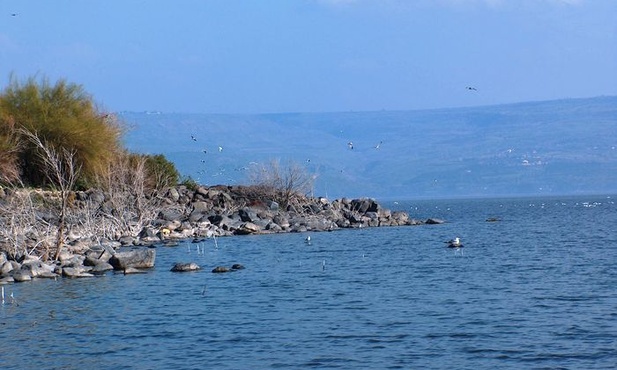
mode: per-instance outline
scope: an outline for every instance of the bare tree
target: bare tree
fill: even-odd
[[[266,164],[260,164],[253,166],[249,174],[249,180],[255,186],[265,195],[278,202],[281,206],[286,207],[293,203],[294,198],[298,196],[307,196],[312,192],[315,176],[311,175],[307,170],[296,162],[290,161],[283,165],[277,160],[273,160]]]
[[[19,190],[12,190],[0,203],[0,222],[3,226],[0,230],[0,246],[11,258],[16,259],[24,255],[29,255],[41,246],[45,248],[45,255],[49,255],[50,242],[53,237],[53,228],[49,223],[37,216],[37,210],[32,198],[38,195],[32,190],[21,189]],[[39,238],[36,240],[29,239],[28,235],[36,234]]]
[[[102,187],[107,196],[106,206],[100,208],[100,212],[103,217],[102,222],[112,224],[105,228],[107,233],[112,232],[111,238],[116,238],[125,235],[135,235],[140,232],[147,223],[156,218],[161,201],[154,190],[150,190],[146,183],[149,181],[146,166],[146,158],[137,156],[131,157],[127,155],[119,155],[114,162],[97,180]]]
[[[64,239],[65,225],[68,206],[68,202],[70,194],[73,189],[81,168],[75,161],[75,150],[71,150],[64,148],[56,149],[41,140],[37,133],[29,131],[25,129],[18,130],[29,140],[33,143],[38,150],[37,156],[44,164],[47,169],[46,175],[49,182],[59,190],[61,199],[59,219],[56,240],[56,251],[54,259],[58,259],[61,252]]]

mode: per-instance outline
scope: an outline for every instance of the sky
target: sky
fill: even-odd
[[[241,113],[326,112],[431,109],[611,95],[617,95],[617,0],[241,0],[121,0],[114,1],[40,0],[0,0],[0,87],[5,88],[12,76],[22,81],[32,76],[81,84],[103,111],[155,111],[183,113]]]

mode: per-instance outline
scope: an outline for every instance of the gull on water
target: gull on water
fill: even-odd
[[[446,242],[448,248],[460,248],[464,247],[462,243],[461,242],[459,237],[455,237],[455,238]]]

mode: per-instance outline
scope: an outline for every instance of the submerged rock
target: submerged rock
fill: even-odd
[[[175,272],[187,272],[200,270],[201,268],[200,266],[193,262],[189,263],[177,263],[172,267],[170,271]]]

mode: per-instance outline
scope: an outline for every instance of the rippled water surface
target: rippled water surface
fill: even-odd
[[[177,247],[158,247],[156,268],[142,275],[111,274],[86,280],[41,280],[5,286],[6,296],[12,293],[17,303],[0,306],[0,367],[4,369],[142,369],[165,368],[185,369],[330,368],[395,368],[516,369],[526,368],[609,369],[617,366],[617,207],[611,198],[603,196],[585,197],[398,202],[386,205],[390,208],[407,210],[414,218],[440,217],[449,222],[441,225],[347,230],[311,234],[312,245],[304,244],[305,233],[221,238],[200,244],[205,253],[197,253],[197,244],[184,243]],[[204,267],[199,273],[170,273],[172,263],[192,261]],[[245,265],[247,269],[225,274],[212,274],[209,270],[218,265],[230,266],[236,262]],[[445,249],[443,241],[459,235],[466,247],[460,250]],[[499,222],[486,222],[489,217],[500,218]]]

